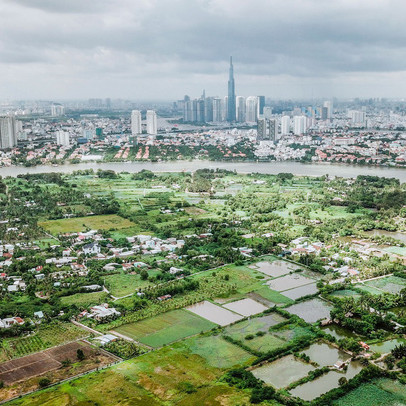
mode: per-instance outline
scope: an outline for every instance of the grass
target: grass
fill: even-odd
[[[379,290],[373,287],[368,286],[363,284],[356,284],[355,287],[369,293],[373,295],[380,295],[384,293],[382,290]]]
[[[117,215],[96,215],[94,216],[81,217],[55,220],[51,220],[40,222],[38,224],[53,235],[57,235],[62,233],[79,232],[84,231],[88,229],[99,230],[124,229],[135,226],[134,223]]]
[[[25,337],[8,339],[4,339],[0,351],[0,360],[4,361],[24,356],[33,353],[44,350],[48,348],[79,339],[89,335],[89,333],[78,327],[70,323],[65,323],[53,322],[49,324],[41,324],[35,334]]]
[[[278,292],[273,290],[266,286],[263,286],[263,287],[255,291],[255,293],[259,294],[259,295],[275,304],[290,304],[294,302],[294,301]]]
[[[118,405],[135,405],[152,406],[165,404],[186,406],[193,405],[219,405],[228,406],[249,404],[249,394],[218,381],[227,368],[239,365],[246,365],[252,361],[252,356],[234,345],[223,340],[219,337],[195,337],[172,345],[119,364],[105,370],[87,375],[74,380],[11,402],[11,405],[50,406],[66,406],[74,404],[97,404],[109,406]]]
[[[399,247],[394,246],[386,248],[385,247],[384,251],[395,254],[402,256],[406,256],[406,247]]]
[[[406,287],[406,281],[405,279],[394,276],[390,276],[388,277],[372,280],[364,283],[367,285],[367,286],[383,290],[384,292],[393,293],[399,293],[402,289]]]
[[[243,339],[246,335],[258,333],[256,332],[260,331],[267,332],[269,328],[286,320],[285,318],[276,313],[275,313],[264,316],[253,318],[252,319],[239,322],[225,328],[224,334],[229,336],[234,339],[239,340]]]
[[[149,286],[154,284],[146,280],[141,280],[140,274],[131,274],[122,272],[119,274],[115,274],[107,276],[104,278],[106,286],[112,295],[116,297],[121,297],[129,294],[134,293],[140,288],[142,289]]]
[[[213,323],[185,310],[176,310],[165,313],[134,323],[123,325],[114,330],[136,340],[142,343],[156,348],[198,333],[209,330],[217,325]]]
[[[253,356],[244,350],[225,340],[220,336],[209,336],[207,337],[199,337],[187,341],[186,344],[192,353],[200,356],[205,359],[210,366],[218,368],[231,368],[238,364],[242,365],[247,363],[249,360],[253,360]]]
[[[370,383],[366,383],[357,388],[333,403],[336,406],[396,406],[405,404],[406,400],[406,390],[404,386],[398,382],[387,379],[379,379]]]
[[[79,307],[87,307],[105,302],[107,298],[107,293],[100,291],[101,292],[82,293],[78,293],[73,295],[61,297],[61,304],[67,306],[75,305]]]
[[[242,340],[245,345],[252,349],[260,352],[265,353],[272,350],[283,347],[287,345],[286,341],[274,336],[274,335],[268,333],[262,336],[256,336],[250,340]]]

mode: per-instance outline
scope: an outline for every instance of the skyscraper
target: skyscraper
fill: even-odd
[[[56,132],[56,141],[57,145],[67,147],[71,146],[70,145],[70,139],[69,132],[60,130]]]
[[[222,120],[222,100],[219,98],[214,98],[213,101],[213,122],[221,122]]]
[[[16,122],[15,117],[9,116],[4,117],[0,117],[0,149],[5,149],[12,148],[17,145],[17,141]]]
[[[237,96],[236,99],[236,118],[237,122],[245,122],[245,113],[246,109],[245,102],[245,98],[242,96]]]
[[[246,121],[249,122],[256,122],[258,117],[258,100],[257,96],[248,96],[246,100]]]
[[[228,96],[227,121],[230,122],[234,122],[236,119],[236,110],[235,89],[234,75],[233,68],[232,57],[230,57],[229,79],[228,82]]]
[[[295,116],[294,119],[294,134],[297,135],[301,135],[306,133],[306,117],[304,116]]]
[[[157,117],[156,112],[152,110],[149,110],[148,109],[146,119],[147,117],[147,133],[151,135],[156,135],[157,133]]]
[[[262,115],[264,110],[265,104],[265,96],[258,96],[258,115]]]
[[[141,112],[138,110],[133,110],[131,114],[131,131],[133,136],[135,136],[141,134],[142,134],[142,125]]]
[[[281,121],[281,133],[282,135],[286,135],[290,133],[290,117],[286,115],[283,115]]]
[[[323,107],[326,107],[327,109],[327,117],[328,119],[332,118],[333,109],[333,105],[331,101],[325,101],[323,105]]]

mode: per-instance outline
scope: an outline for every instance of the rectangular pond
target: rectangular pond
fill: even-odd
[[[243,299],[223,305],[223,307],[245,316],[249,316],[261,313],[269,308],[260,303],[250,298]]]
[[[287,290],[283,292],[283,295],[293,300],[295,300],[301,298],[305,296],[314,294],[318,292],[317,288],[316,283],[298,287],[293,289]]]
[[[315,362],[321,366],[333,366],[338,361],[347,361],[351,356],[333,346],[326,343],[313,343],[307,350],[303,351],[311,360]]]
[[[309,323],[314,323],[319,320],[326,319],[330,319],[330,311],[332,307],[329,303],[317,298],[298,303],[285,308],[285,310],[292,314],[294,314],[298,316],[304,320]]]
[[[335,388],[339,387],[339,378],[344,377],[348,380],[352,378],[356,375],[362,370],[362,366],[357,362],[349,362],[348,368],[346,372],[331,371],[319,377],[312,381],[308,382],[293,389],[289,391],[292,395],[300,398],[306,401],[311,401]]]
[[[258,262],[250,266],[250,268],[255,269],[269,276],[276,277],[282,276],[287,274],[299,268],[300,267],[285,261],[280,260],[276,260],[271,262],[265,261]]]
[[[297,359],[293,355],[289,355],[259,367],[251,371],[255,377],[279,389],[285,387],[294,382],[306,376],[311,371],[315,369],[312,365],[303,362]]]
[[[193,313],[198,315],[212,322],[222,326],[225,326],[234,322],[242,319],[244,317],[207,301],[204,301],[185,308]]]
[[[296,273],[287,275],[281,277],[267,282],[270,288],[279,292],[287,290],[314,283],[314,280],[303,276],[299,273]]]
[[[395,347],[406,343],[406,340],[402,339],[392,339],[394,340],[389,340],[374,344],[370,344],[370,350],[378,353],[385,354],[391,352]]]

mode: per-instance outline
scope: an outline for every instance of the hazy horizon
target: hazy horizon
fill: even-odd
[[[5,100],[40,99],[75,100],[106,97],[161,102],[183,98],[185,94],[196,97],[205,89],[207,95],[222,96],[227,95],[227,84],[229,56],[233,55],[237,95],[264,95],[273,99],[368,98],[372,97],[403,98],[406,93],[406,62],[404,44],[406,29],[403,19],[406,9],[406,3],[399,0],[340,0],[333,2],[322,2],[315,0],[288,0],[280,1],[254,0],[248,3],[242,0],[140,0],[136,2],[129,0],[86,2],[79,0],[56,2],[52,0],[3,0],[0,8],[3,18],[0,28],[0,98]]]

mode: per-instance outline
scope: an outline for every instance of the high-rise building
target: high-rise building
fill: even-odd
[[[322,107],[321,110],[321,119],[324,120],[328,119],[328,108],[326,107]]]
[[[219,98],[213,98],[213,122],[221,122],[222,120],[222,100]]]
[[[213,118],[213,97],[209,97],[205,98],[205,120],[206,122],[210,122],[214,121]]]
[[[137,110],[133,110],[131,114],[131,130],[132,136],[136,136],[140,134],[142,134],[142,120],[141,111]]]
[[[228,121],[228,96],[225,96],[223,100],[222,107],[222,121]]]
[[[272,113],[273,113],[272,107],[264,107],[263,112],[263,116],[268,119],[270,119],[272,117]]]
[[[306,117],[304,116],[295,116],[294,119],[294,134],[297,135],[302,135],[306,133]]]
[[[242,96],[237,96],[236,99],[236,121],[239,122],[245,122],[246,107],[245,102],[245,98]]]
[[[281,134],[284,135],[288,135],[290,132],[290,128],[291,120],[289,116],[285,115],[283,115],[281,121]]]
[[[249,122],[256,122],[258,117],[258,100],[257,96],[248,96],[246,100],[246,121]]]
[[[235,90],[234,73],[233,68],[232,57],[230,57],[229,79],[228,82],[228,100],[227,105],[228,103],[227,114],[227,121],[230,122],[234,122],[236,119],[236,107]]]
[[[258,100],[258,115],[263,115],[265,104],[265,96],[257,96]]]
[[[267,120],[264,118],[258,118],[257,123],[257,140],[265,140],[267,137]]]
[[[147,133],[151,135],[156,135],[157,133],[157,117],[156,112],[152,110],[149,110],[148,109],[146,119],[147,117]]]
[[[51,105],[51,116],[54,117],[60,116],[64,115],[65,111],[65,109],[63,105],[56,103],[55,103]]]
[[[60,130],[56,132],[56,141],[57,145],[67,147],[71,146],[70,145],[70,141],[69,132]]]
[[[358,125],[364,126],[366,123],[366,112],[362,111],[351,110],[349,113],[350,113],[350,116],[352,124],[356,125],[360,126]]]
[[[199,123],[203,123],[206,121],[205,116],[205,100],[203,99],[198,99],[196,104],[197,108],[196,109],[196,119],[195,121]]]
[[[268,129],[269,139],[275,142],[277,139],[277,134],[278,130],[277,123],[275,119],[268,119]]]
[[[0,117],[0,149],[7,149],[15,147],[17,144],[17,139],[16,122],[15,117],[11,116],[4,117]]]
[[[333,105],[331,101],[326,101],[322,104],[324,105],[322,106],[327,108],[327,119],[333,118],[332,117],[333,109]]]

